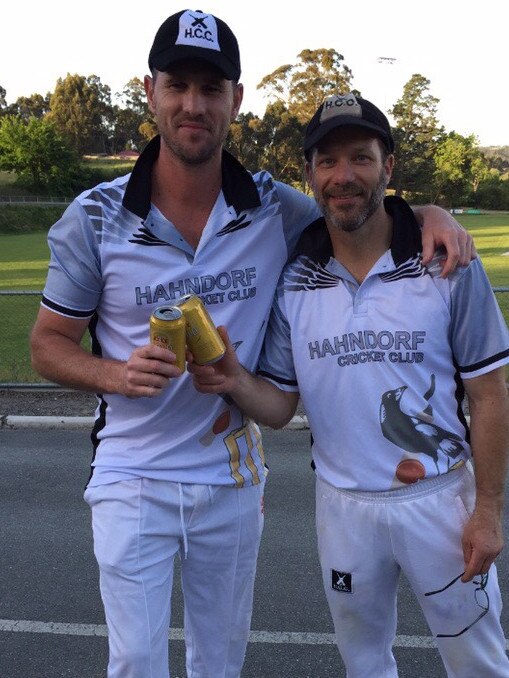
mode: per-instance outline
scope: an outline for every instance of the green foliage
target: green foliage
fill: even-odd
[[[297,64],[280,66],[259,83],[258,88],[266,91],[269,102],[262,120],[252,115],[242,116],[232,126],[228,147],[252,170],[263,169],[268,171],[277,179],[305,189],[303,166],[302,142],[305,126],[323,99],[330,94],[340,92],[347,93],[351,88],[352,72],[344,62],[344,57],[333,49],[304,49],[298,56]]]
[[[481,207],[491,210],[509,210],[509,182],[506,178],[504,181],[496,170],[492,170],[485,179],[480,182],[476,192],[469,195],[466,202],[466,206],[477,207]]]
[[[120,176],[127,174],[132,170],[135,160],[130,158],[124,159],[112,157],[94,157],[86,156],[79,167],[79,171],[69,190],[65,189],[64,194],[69,199],[101,182],[108,181]],[[40,197],[44,195],[56,196],[55,192],[43,187],[38,189],[31,185],[25,186],[20,184],[15,174],[11,172],[0,172],[0,195],[14,198],[19,195],[24,197],[32,195]],[[11,217],[4,217],[10,207],[13,211],[14,223],[17,224],[15,215],[24,211],[30,214],[30,221],[33,216],[51,209],[42,203],[34,204],[15,205],[4,204],[0,200],[0,232],[7,232],[5,229]],[[49,225],[43,220],[43,229]]]
[[[429,192],[430,188],[429,184],[433,173],[433,156],[442,130],[439,127],[436,113],[439,100],[432,96],[428,91],[430,82],[423,76],[415,73],[405,85],[402,96],[396,103],[390,111],[395,121],[394,137],[396,148],[396,163],[391,183],[397,194],[407,191]]]
[[[42,232],[41,238],[45,239],[47,231],[61,216],[65,208],[63,205],[43,205],[25,204],[21,205],[5,204],[0,204],[0,235],[4,244],[6,244],[2,234],[20,234],[33,233],[38,231]],[[3,253],[0,253],[0,261],[3,257]]]
[[[87,152],[106,152],[107,128],[111,118],[111,94],[110,89],[107,85],[103,85],[98,77],[94,75],[86,77],[75,74],[68,74],[65,79],[59,78],[54,92],[51,97],[49,119],[51,119],[62,136],[67,139],[77,154],[81,155]]]
[[[471,191],[475,193],[481,182],[489,176],[489,172],[487,164],[479,150],[474,136],[464,137],[452,131],[438,143],[433,159],[435,166],[433,178],[433,203],[444,199],[451,205],[464,203],[463,198]]]
[[[130,149],[141,150],[147,141],[154,136],[156,130],[152,115],[149,109],[143,81],[134,76],[125,86],[119,96],[124,106],[113,106],[112,127],[110,132],[109,147],[112,153],[123,150]]]
[[[50,111],[50,94],[48,93],[45,98],[39,94],[33,94],[28,97],[19,97],[14,104],[7,107],[5,111],[5,115],[13,115],[27,121],[32,117],[42,118]]]
[[[246,114],[240,113],[235,121],[231,124],[228,138],[225,147],[232,154],[250,171],[255,172],[259,170],[262,166],[261,158],[263,150],[258,132],[261,122],[260,118],[250,112]]]
[[[262,79],[256,88],[266,90],[269,99],[281,102],[285,105],[292,117],[296,118],[301,124],[307,124],[317,108],[325,97],[337,93],[348,93],[351,89],[353,74],[349,67],[344,63],[344,57],[333,49],[319,49],[315,50],[305,49],[298,56],[299,61],[294,65],[283,65]]]
[[[492,146],[490,147],[481,147],[479,149],[488,162],[490,169],[496,169],[501,173],[509,173],[509,146]]]
[[[260,157],[260,166],[268,171],[279,180],[292,184],[301,181],[303,172],[302,151],[303,126],[299,123],[298,119],[287,110],[282,102],[277,102],[268,106],[263,119],[256,128],[258,145],[261,150]]]
[[[447,134],[437,120],[437,99],[429,93],[430,82],[422,74],[414,74],[405,85],[401,97],[391,110],[395,121],[396,163],[390,187],[417,203],[436,201],[445,206],[470,206],[492,209],[507,209],[509,198],[509,146],[481,148],[473,136],[463,137],[453,132]],[[353,91],[353,73],[335,49],[304,49],[299,53],[295,64],[284,64],[263,78],[257,87],[264,90],[270,102],[262,119],[251,113],[241,114],[231,126],[227,147],[251,171],[266,169],[279,179],[304,189],[301,138],[303,129],[324,97],[332,93]],[[140,150],[157,132],[154,120],[148,108],[143,81],[136,77],[129,80],[117,96],[120,103],[112,105],[110,88],[93,76],[68,75],[59,79],[53,94],[20,97],[15,104],[7,105],[5,90],[0,86],[0,120],[13,117],[28,124],[34,118],[55,124],[60,141],[52,145],[56,151],[63,137],[80,153],[110,155],[128,149]],[[17,164],[23,148],[13,143],[8,154],[0,147],[0,190],[2,195],[74,195],[98,183],[130,171],[131,166],[108,170],[103,165],[87,161],[62,169],[54,162],[22,168]],[[16,184],[5,189],[1,168],[18,175]]]
[[[59,195],[69,194],[79,179],[80,170],[77,157],[58,133],[53,123],[47,119],[29,118],[28,121],[12,116],[0,117],[0,170],[16,173],[19,183],[36,191],[52,193]]]

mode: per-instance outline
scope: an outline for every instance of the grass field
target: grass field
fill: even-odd
[[[488,276],[493,287],[509,287],[509,214],[489,214],[485,215],[457,215],[457,219],[471,234]],[[504,315],[506,321],[509,325],[509,292],[497,293],[497,299]]]
[[[41,381],[30,369],[28,354],[28,336],[37,312],[40,296],[0,295],[0,316],[4,319],[2,333],[0,337],[0,382],[30,382]],[[32,233],[0,235],[0,291],[12,290],[17,291],[31,290],[38,291],[43,289],[49,256],[45,232],[40,231]],[[509,214],[459,215],[456,217],[472,235],[493,287],[509,287]],[[496,294],[507,323],[509,321],[509,292]]]

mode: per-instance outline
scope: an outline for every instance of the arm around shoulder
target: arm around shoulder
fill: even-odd
[[[425,205],[412,208],[418,221],[422,226],[422,242],[423,248],[422,257],[424,266],[429,264],[439,246],[445,247],[447,256],[443,266],[441,277],[446,277],[455,270],[457,266],[465,266],[476,256],[476,252],[472,236],[455,220],[449,212],[436,205]]]

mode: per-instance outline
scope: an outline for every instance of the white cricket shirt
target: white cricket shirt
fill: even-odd
[[[278,278],[302,230],[319,214],[313,200],[262,172],[252,176],[229,154],[223,153],[223,185],[196,250],[184,241],[177,230],[150,202],[152,166],[159,153],[159,137],[153,139],[140,157],[131,174],[80,194],[49,232],[50,264],[42,304],[52,311],[73,318],[89,318],[94,354],[126,361],[134,349],[149,342],[149,319],[153,310],[193,291],[203,299],[216,325],[226,325],[241,362],[251,371],[256,367]],[[259,428],[225,397],[200,394],[195,390],[188,372],[173,381],[158,398],[129,399],[119,395],[101,394],[93,432],[94,452],[91,486],[140,476],[174,481],[240,487],[259,483],[265,472]]]
[[[436,259],[428,269],[422,267],[420,230],[409,207],[401,199],[386,199],[386,208],[393,216],[394,228],[391,248],[377,261],[360,286],[334,257],[324,220],[320,219],[302,235],[295,260],[286,266],[279,285],[259,367],[260,373],[284,390],[300,391],[313,436],[312,454],[318,476],[338,488],[367,491],[383,491],[447,472],[470,457],[467,425],[461,406],[464,394],[462,380],[482,375],[509,362],[509,333],[479,258],[442,280]]]

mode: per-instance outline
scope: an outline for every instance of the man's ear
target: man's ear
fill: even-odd
[[[387,181],[389,184],[389,182],[391,178],[395,162],[395,158],[394,154],[389,154],[391,155],[388,155],[384,163],[384,168],[386,172],[387,176]]]
[[[233,105],[231,115],[231,122],[234,122],[239,112],[243,98],[243,94],[244,90],[243,88],[243,84],[239,83],[234,85],[233,100]]]
[[[305,165],[305,167],[306,179],[309,185],[312,186],[312,161],[310,161],[306,160]]]
[[[153,78],[148,75],[144,75],[144,87],[147,98],[149,108],[151,113],[155,114],[153,100],[154,82]]]

